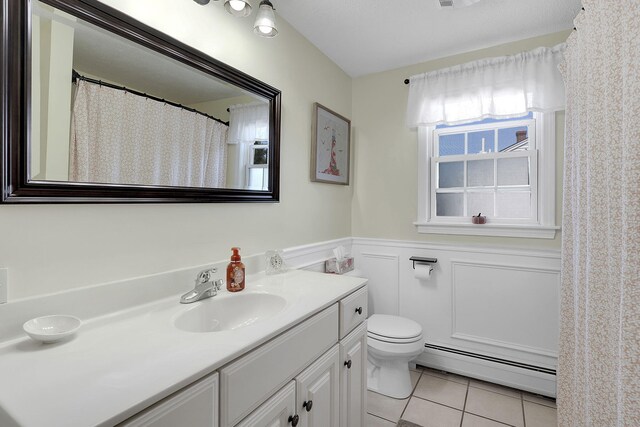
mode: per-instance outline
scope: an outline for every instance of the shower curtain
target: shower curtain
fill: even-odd
[[[227,146],[226,142],[228,126],[200,114],[120,90],[79,80],[77,86],[72,116],[70,150],[70,180],[80,182],[199,187],[225,187]]]
[[[584,9],[575,20],[576,31],[569,37],[562,70],[567,94],[562,251],[561,322],[558,375],[558,420],[560,426],[640,426],[640,0],[583,0]]]

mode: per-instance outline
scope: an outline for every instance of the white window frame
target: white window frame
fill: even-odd
[[[245,186],[247,189],[251,189],[250,182],[250,175],[252,169],[268,169],[270,165],[268,163],[269,158],[268,154],[269,146],[267,140],[267,144],[255,145],[256,144],[248,145],[247,154],[247,158],[245,174]],[[255,164],[254,162],[256,149],[267,149],[267,164]],[[268,190],[268,176],[265,174],[263,174],[263,181],[261,186],[259,190]]]
[[[415,224],[419,233],[516,237],[553,239],[558,228],[555,223],[555,190],[556,186],[555,161],[555,113],[532,113],[535,124],[535,137],[529,134],[531,146],[536,148],[528,150],[531,163],[531,191],[534,211],[531,220],[506,219],[488,218],[487,224],[471,224],[471,217],[436,217],[435,212],[435,196],[436,128],[431,126],[418,127],[418,215]],[[496,123],[491,123],[438,130],[437,133],[457,133],[496,128]],[[505,153],[483,154],[483,159],[511,156]],[[453,160],[459,157],[468,159],[468,155],[446,156],[446,160]],[[508,128],[520,125],[518,121],[508,122]],[[513,156],[524,156],[521,152]]]

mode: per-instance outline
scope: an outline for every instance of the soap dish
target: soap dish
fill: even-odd
[[[79,329],[82,324],[81,320],[74,316],[66,315],[50,315],[32,319],[23,324],[23,329],[34,340],[46,343],[51,343],[59,341],[74,334]]]

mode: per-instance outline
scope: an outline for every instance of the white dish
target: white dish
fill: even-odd
[[[82,321],[76,317],[68,315],[51,315],[32,319],[23,324],[23,329],[34,340],[46,343],[50,343],[58,341],[70,336],[78,330],[82,324]]]

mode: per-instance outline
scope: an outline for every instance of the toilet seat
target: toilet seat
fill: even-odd
[[[378,341],[389,343],[398,344],[410,344],[414,342],[422,340],[422,334],[411,338],[401,338],[387,337],[376,334],[372,332],[367,333],[368,338]]]
[[[414,321],[406,318],[389,315],[373,314],[368,320],[368,335],[370,338],[385,342],[401,344],[405,344],[412,343],[421,339],[422,335],[422,329],[421,325]]]

